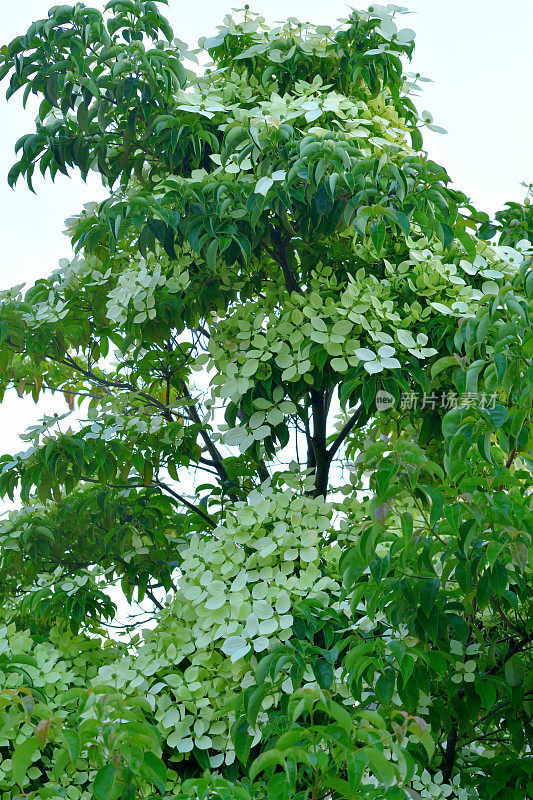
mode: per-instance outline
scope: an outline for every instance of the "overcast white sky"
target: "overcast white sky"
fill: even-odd
[[[445,166],[455,184],[467,193],[478,207],[494,213],[507,199],[522,200],[524,191],[519,182],[533,180],[533,152],[530,144],[533,127],[533,107],[530,101],[531,39],[533,32],[533,3],[529,0],[451,0],[405,0],[413,13],[402,18],[406,26],[416,29],[416,48],[412,69],[434,80],[426,85],[418,107],[432,111],[435,122],[448,130],[447,136],[426,132],[425,141],[431,157]],[[104,196],[94,177],[87,182],[58,175],[55,184],[35,179],[36,197],[21,182],[13,192],[6,184],[7,173],[14,160],[13,147],[18,137],[32,129],[36,106],[23,111],[18,94],[6,105],[4,81],[0,89],[0,226],[1,230],[0,289],[47,275],[57,266],[58,259],[70,253],[68,240],[61,234],[64,220],[78,211],[85,202]],[[200,35],[210,35],[236,0],[201,0],[195,3],[170,0],[166,12],[177,37],[194,44]],[[347,13],[348,5],[338,0],[263,0],[249,3],[253,10],[260,11],[272,22],[290,15],[328,25]],[[31,401],[21,401],[15,394],[0,405],[0,453],[21,450],[17,434],[47,411],[66,409],[61,401],[51,399],[35,407]],[[54,0],[27,0],[2,5],[0,45],[24,32],[33,20],[45,17]],[[86,4],[103,9],[104,0],[95,0]]]

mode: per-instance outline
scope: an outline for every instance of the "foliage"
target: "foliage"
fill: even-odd
[[[0,457],[0,493],[21,506],[9,512],[0,527],[0,798],[126,800],[159,795],[187,800],[304,800],[434,798],[523,800],[533,794],[531,616],[533,293],[529,207],[510,204],[491,223],[423,151],[421,128],[440,129],[412,103],[420,76],[404,75],[402,61],[412,56],[414,32],[398,24],[403,9],[391,6],[355,11],[335,29],[290,20],[272,29],[248,9],[226,20],[195,54],[175,38],[155,1],[112,0],[103,14],[82,4],[58,6],[0,51],[0,77],[10,79],[7,94],[35,95],[41,100],[35,130],[20,137],[9,183],[42,175],[98,172],[110,195],[66,223],[76,254],[48,278],[3,292],[0,307],[0,394],[15,388],[19,396],[63,392],[68,409],[25,432],[26,451]],[[153,628],[133,624],[119,642],[112,637],[118,587],[127,603],[148,603]],[[197,53],[212,59],[209,67],[193,69]]]
[[[523,203],[509,202],[505,204],[505,208],[495,214],[496,227],[499,232],[499,242],[513,246],[520,240],[533,238],[533,218],[530,205],[530,197],[532,189],[532,184],[522,184],[527,190],[526,196]]]

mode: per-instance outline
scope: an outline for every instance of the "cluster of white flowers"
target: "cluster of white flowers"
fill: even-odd
[[[312,380],[309,374],[311,363],[309,356],[312,343],[322,344],[333,369],[341,373],[362,363],[370,373],[399,367],[393,336],[382,329],[382,320],[391,326],[400,323],[400,317],[393,309],[390,288],[363,271],[347,283],[339,306],[327,297],[328,283],[334,283],[330,268],[324,268],[313,275],[311,289],[322,285],[322,293],[312,290],[306,296],[293,294],[290,301],[285,302],[283,310],[275,308],[275,298],[268,298],[262,309],[255,303],[244,304],[236,309],[233,315],[218,324],[216,334],[210,341],[211,365],[219,373],[224,372],[225,379],[214,377],[215,394],[237,400],[250,388],[261,364],[273,362],[280,369],[282,382],[294,382],[302,378]],[[361,346],[366,337],[376,342],[375,350]]]
[[[459,800],[473,800],[472,794],[465,788],[460,788],[460,778],[457,774],[449,783],[445,783],[441,770],[432,775],[425,769],[418,773],[412,783],[412,787],[418,792],[422,798],[430,800],[444,800],[452,795]]]
[[[455,671],[450,680],[455,683],[473,683],[478,670],[478,666],[475,659],[479,657],[481,646],[477,643],[466,646],[461,642],[457,640],[450,640],[450,652],[454,655],[458,657],[455,663]]]
[[[79,223],[80,219],[85,219],[89,217],[97,218],[97,213],[99,206],[98,202],[91,201],[83,205],[83,211],[78,215],[69,218],[65,220],[65,227],[64,234],[71,239],[74,234]]]
[[[400,368],[403,354],[422,360],[437,354],[423,329],[435,315],[472,316],[486,295],[498,293],[502,281],[516,274],[525,250],[492,248],[482,241],[477,247],[480,251],[471,262],[463,258],[456,264],[445,260],[440,243],[413,231],[407,241],[410,251],[409,258],[396,265],[385,260],[386,279],[378,279],[370,270],[362,267],[339,288],[330,268],[319,264],[310,279],[307,294],[294,293],[281,310],[277,305],[277,297],[268,295],[262,302],[246,303],[235,308],[230,315],[219,321],[209,344],[212,393],[214,398],[228,398],[237,403],[265,373],[277,368],[280,372],[280,383],[285,384],[303,380],[312,383],[311,347],[319,343],[325,350],[324,358],[336,372],[343,374],[360,365],[371,374]],[[295,408],[281,389],[272,408],[268,400],[255,400],[257,411],[240,425],[225,434],[224,441],[245,450],[254,442],[263,439],[285,414],[295,412]],[[461,276],[478,274],[487,279],[479,290]],[[401,302],[406,281],[415,298],[408,304]],[[368,244],[355,243],[356,254],[366,261]]]
[[[173,267],[173,273],[169,276],[169,259],[160,252],[156,254],[149,254],[147,258],[139,258],[120,273],[115,287],[109,292],[107,304],[107,315],[110,320],[124,325],[132,308],[136,313],[132,321],[137,325],[149,319],[154,319],[156,315],[156,293],[158,288],[164,285],[169,292],[176,293],[185,290],[190,282],[189,273],[185,266],[191,259],[186,258],[177,262]]]
[[[30,311],[26,312],[21,316],[29,327],[33,327],[38,326],[44,323],[50,323],[59,322],[65,318],[69,311],[68,305],[56,289],[50,289],[47,300],[34,305]]]
[[[107,315],[110,320],[123,325],[127,320],[130,303],[137,313],[132,321],[139,324],[147,319],[153,319],[156,315],[154,294],[157,287],[165,284],[165,278],[158,264],[150,272],[145,259],[140,259],[138,263],[122,272],[119,276],[115,288],[109,292],[107,304]]]
[[[84,434],[84,439],[101,439],[105,441],[110,441],[114,439],[119,435],[126,435],[130,437],[139,438],[146,434],[154,434],[160,431],[165,425],[165,420],[161,415],[157,414],[150,416],[126,416],[122,414],[110,415],[106,417],[100,416],[99,420],[92,423],[89,431]],[[135,436],[140,433],[140,437]]]
[[[52,273],[55,278],[56,284],[62,288],[66,288],[78,282],[83,278],[91,274],[101,266],[99,261],[94,255],[87,253],[82,254],[78,253],[70,260],[65,258],[59,259],[59,268]]]
[[[295,497],[292,491],[276,492],[266,487],[261,492],[253,491],[246,502],[237,503],[211,537],[193,536],[183,552],[177,593],[170,607],[162,612],[157,635],[146,633],[146,643],[140,647],[138,656],[101,669],[99,680],[115,683],[123,691],[141,690],[147,694],[165,734],[167,743],[179,753],[189,752],[194,746],[208,751],[213,766],[231,762],[235,757],[230,734],[233,701],[237,690],[253,683],[253,670],[261,654],[274,644],[288,641],[292,632],[293,617],[291,612],[294,601],[306,597],[329,602],[340,590],[336,567],[341,548],[326,544],[324,535],[331,527],[331,507],[321,499]],[[292,682],[284,675],[282,691],[292,692]],[[261,722],[260,716],[253,736],[259,741]],[[273,701],[265,698],[263,713]],[[332,577],[323,571],[329,563]],[[316,681],[310,672],[307,680]]]
[[[312,82],[300,80],[295,83],[293,93],[282,96],[275,92],[267,99],[252,107],[245,107],[246,100],[251,99],[250,86],[243,84],[243,92],[239,92],[239,74],[231,74],[231,84],[224,87],[224,92],[215,90],[206,82],[198,81],[195,92],[182,92],[178,98],[178,109],[211,117],[217,112],[224,111],[240,121],[250,121],[254,126],[262,122],[278,126],[283,122],[302,118],[308,123],[312,123],[328,112],[341,120],[349,136],[368,140],[374,147],[399,141],[406,148],[404,120],[400,119],[392,104],[387,103],[380,97],[370,101],[356,100],[336,92],[317,75]],[[268,59],[274,63],[283,63],[297,48],[314,57],[326,57],[328,53],[330,26],[311,26],[292,19],[290,24],[265,31],[263,17],[238,22],[229,14],[217,36],[204,42],[208,47],[221,43],[226,35],[237,36],[252,32],[256,41],[239,55],[237,59],[260,55],[268,50]],[[404,44],[414,38],[414,32],[408,29],[397,32],[391,17],[391,11],[371,15],[381,19],[381,32],[385,40],[375,52],[388,51],[392,36]],[[290,35],[293,46],[289,53],[270,46],[270,40],[279,36]],[[312,132],[320,133],[323,129],[311,127]]]

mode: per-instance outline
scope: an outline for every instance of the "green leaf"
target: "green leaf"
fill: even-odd
[[[471,235],[464,230],[456,230],[455,235],[459,240],[465,249],[467,255],[469,259],[474,260],[477,254],[475,241]]]
[[[522,660],[518,655],[514,655],[505,663],[505,678],[507,682],[512,688],[520,685],[523,683],[525,674],[525,668]]]
[[[221,153],[221,158],[222,164],[225,164],[229,157],[242,142],[249,139],[249,133],[247,129],[239,125],[231,127],[225,136]]]
[[[144,752],[143,764],[145,773],[150,781],[155,784],[161,794],[165,793],[166,782],[167,778],[167,770],[163,761],[151,751]]]
[[[457,366],[457,359],[453,356],[444,356],[433,363],[431,367],[431,374],[432,380],[439,374],[443,371],[451,366]]]
[[[378,701],[385,706],[389,706],[395,689],[395,676],[393,670],[388,670],[387,672],[380,675],[375,685],[375,691]]]
[[[507,359],[504,353],[499,352],[494,354],[494,362],[496,366],[497,376],[499,381],[502,383],[507,369]]]
[[[378,467],[376,474],[376,482],[379,496],[382,496],[386,493],[399,470],[399,462],[387,457],[382,459]]]
[[[450,409],[442,419],[442,432],[445,438],[452,437],[463,418],[465,409],[460,406]]]
[[[218,239],[212,240],[207,249],[206,256],[206,262],[211,271],[215,272],[216,260],[217,256],[219,247],[219,243]]]
[[[510,311],[515,313],[519,315],[527,325],[528,321],[526,309],[522,305],[513,294],[509,292],[505,296],[505,300],[507,307]]]
[[[270,684],[263,684],[257,687],[251,694],[246,709],[247,718],[251,726],[254,727],[257,721],[257,717],[262,705],[263,700],[267,696],[271,689]]]
[[[517,437],[525,421],[528,417],[530,413],[530,409],[526,408],[517,408],[513,413],[510,422],[510,429],[513,435]]]
[[[475,679],[475,688],[480,697],[484,707],[488,711],[495,705],[497,697],[496,687],[483,675],[478,675]]]
[[[508,413],[504,406],[500,404],[496,403],[494,406],[484,410],[484,412],[488,417],[494,429],[498,429],[500,427],[504,424],[508,417]]]
[[[411,655],[406,655],[402,662],[401,668],[402,678],[401,686],[398,684],[398,693],[403,703],[411,713],[415,710],[419,702],[420,696],[420,687],[416,678],[411,674],[409,678],[404,678],[404,673],[412,672],[414,668],[414,660]]]
[[[413,532],[413,518],[409,512],[403,512],[401,516],[401,524],[402,534],[407,543],[411,540]]]
[[[367,233],[367,225],[369,220],[374,212],[371,206],[360,206],[357,211],[356,222],[356,226],[360,233],[364,235]]]
[[[422,487],[429,497],[431,501],[430,526],[432,529],[436,523],[441,517],[443,511],[445,500],[444,496],[441,491],[432,486],[424,485]]]
[[[370,235],[378,256],[382,253],[381,252],[385,238],[386,230],[386,223],[382,218],[377,225],[372,227],[371,233]]]
[[[261,772],[275,765],[283,765],[285,760],[285,755],[280,751],[276,749],[270,749],[259,755],[251,764],[249,770],[249,778],[252,780]]]
[[[409,217],[406,214],[399,210],[395,210],[392,214],[392,217],[406,236],[409,236],[411,225]]]
[[[390,556],[387,554],[385,557],[381,558],[377,556],[371,561],[369,565],[371,574],[377,584],[379,584],[381,581],[387,574],[390,564]]]
[[[530,299],[533,297],[533,269],[530,269],[527,275],[525,282],[525,288],[527,297]]]
[[[454,613],[448,613],[447,616],[448,621],[458,639],[463,642],[466,642],[468,638],[470,632],[470,628],[463,618],[458,615]]]
[[[491,436],[490,432],[480,437],[477,442],[478,450],[482,457],[489,463],[493,463],[491,449]]]
[[[290,800],[291,796],[291,789],[285,773],[278,773],[269,780],[267,786],[267,800]]]
[[[99,770],[95,778],[93,788],[93,793],[96,800],[109,800],[112,796],[113,791],[117,774],[115,766],[111,764],[108,764]]]
[[[366,378],[363,383],[362,396],[363,404],[368,411],[371,405],[374,400],[376,392],[376,383],[375,378]],[[362,379],[358,378],[354,383],[354,388],[360,384],[361,380]]]
[[[470,365],[466,373],[466,380],[465,384],[466,392],[473,395],[477,393],[478,387],[478,377],[481,371],[485,366],[485,361],[477,360]]]
[[[427,617],[434,607],[440,585],[440,580],[438,578],[425,580],[424,579],[420,594],[420,601],[422,609]]]
[[[492,588],[490,582],[490,570],[486,570],[481,576],[478,582],[476,593],[476,598],[479,609],[483,609],[486,605],[492,592]]]
[[[78,732],[70,729],[62,730],[62,736],[65,742],[71,763],[75,765],[79,756],[81,745],[80,736]]]
[[[305,729],[301,728],[293,728],[284,733],[277,739],[276,748],[282,751],[296,745],[300,745],[305,734]]]
[[[421,132],[419,128],[414,127],[409,129],[409,132],[411,137],[411,141],[413,149],[417,151],[422,149],[423,143],[423,137]]]
[[[346,751],[345,755],[347,768],[347,775],[349,788],[355,797],[355,793],[361,782],[363,774],[368,763],[368,761],[364,752],[356,752],[354,753]]]
[[[147,226],[157,239],[163,244],[165,241],[167,234],[167,226],[161,219],[151,218],[146,221]]]
[[[437,224],[437,230],[439,237],[442,242],[444,249],[448,248],[453,241],[454,237],[454,233],[452,228],[448,225],[442,222]]]
[[[345,708],[334,701],[329,699],[325,706],[327,712],[347,733],[351,733],[353,729],[353,719],[349,712]]]
[[[249,723],[246,717],[242,717],[235,724],[232,732],[232,736],[235,747],[235,752],[237,757],[243,765],[246,765],[249,755],[252,739],[248,733]]]
[[[495,563],[491,570],[490,577],[490,583],[495,595],[499,596],[503,594],[507,586],[508,578],[506,567],[501,563]]]
[[[319,686],[325,689],[329,688],[333,682],[334,676],[333,668],[330,662],[323,658],[317,658],[312,664],[312,669]]]
[[[365,751],[368,759],[368,764],[370,769],[378,779],[383,786],[391,786],[395,783],[397,774],[393,765],[381,752],[374,748],[369,748]]]
[[[13,777],[18,785],[22,788],[25,780],[27,771],[31,765],[33,756],[38,749],[38,742],[35,737],[31,737],[15,747],[11,757]]]
[[[99,98],[100,94],[100,90],[92,78],[87,75],[85,75],[80,78],[81,85],[85,87],[95,98]]]
[[[88,108],[85,102],[82,101],[78,107],[77,114],[77,121],[80,127],[84,132],[88,132],[89,128],[88,112]]]
[[[429,728],[425,728],[424,730],[417,734],[417,737],[425,749],[429,759],[433,757],[436,747],[435,741],[433,737]]]
[[[23,171],[23,167],[21,162],[18,162],[12,166],[8,173],[7,178],[7,183],[12,189],[13,187]]]

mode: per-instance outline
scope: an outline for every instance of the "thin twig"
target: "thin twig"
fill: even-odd
[[[193,512],[197,514],[209,524],[213,529],[217,527],[216,522],[208,515],[181,495],[176,492],[166,484],[158,480],[154,480],[154,484],[168,493]]]

